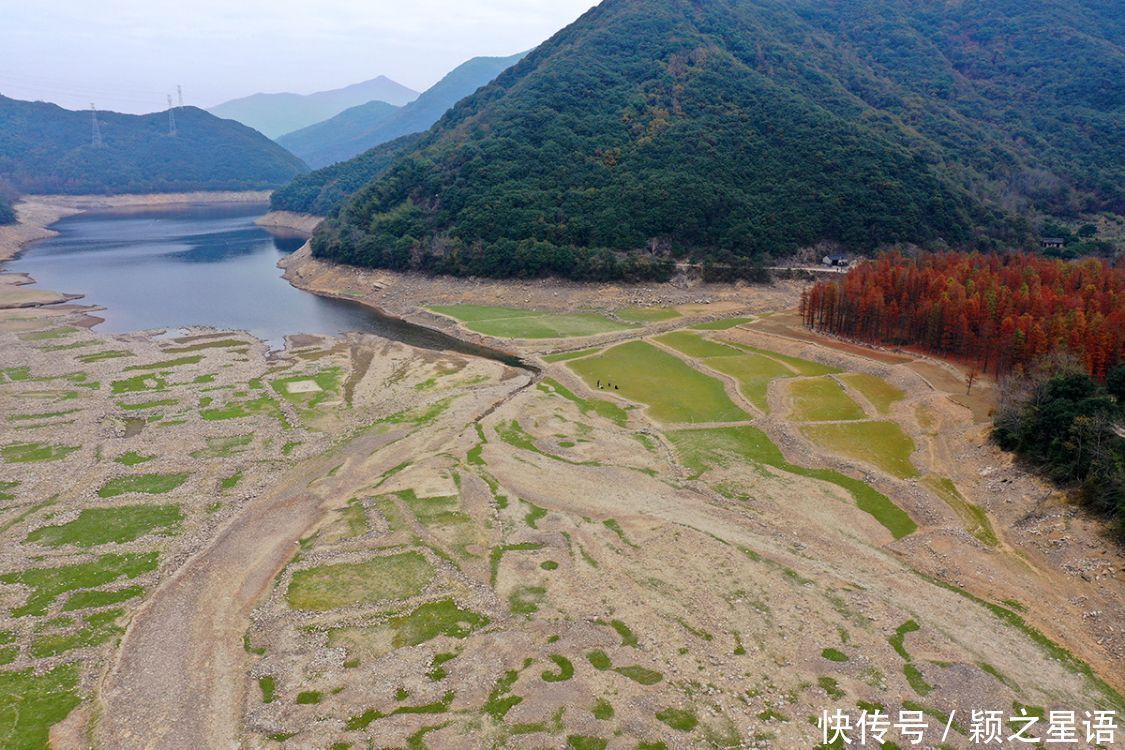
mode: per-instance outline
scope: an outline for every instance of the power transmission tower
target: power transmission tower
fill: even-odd
[[[101,132],[96,108],[93,102],[90,106],[92,115],[92,146],[96,148],[104,146],[104,143]]]
[[[182,109],[184,105],[183,96],[182,86],[177,84],[178,104],[178,108]]]
[[[167,96],[169,120],[169,135],[173,137],[177,136],[177,129],[175,115],[175,110],[173,106],[173,100],[171,94]]]

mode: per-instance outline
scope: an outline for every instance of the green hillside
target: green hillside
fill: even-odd
[[[0,198],[0,225],[13,223],[16,217],[15,212],[10,202],[1,197]]]
[[[412,102],[399,109],[389,109],[382,103],[374,102],[350,109],[329,120],[279,138],[278,142],[315,169],[352,158],[374,147],[406,135],[426,131],[456,103],[492,81],[502,72],[520,60],[524,54],[504,58],[488,57],[475,58],[458,67]]]
[[[422,134],[413,134],[376,147],[351,160],[301,175],[288,184],[274,192],[271,198],[271,206],[273,210],[307,213],[325,216],[337,212],[348,198],[384,172],[392,164],[406,154],[410,153],[420,140]]]
[[[225,119],[233,119],[257,130],[271,138],[275,138],[329,119],[350,108],[375,101],[401,106],[417,98],[418,93],[383,76],[342,88],[305,95],[290,93],[261,93],[223,103],[209,110],[212,114]]]
[[[0,177],[23,193],[129,193],[267,189],[284,183],[307,170],[303,162],[256,131],[232,121],[219,119],[195,107],[177,109],[178,135],[170,137],[168,113],[137,116],[105,112],[97,113],[103,146],[93,146],[91,113],[70,111],[48,103],[19,101],[0,96]]]
[[[986,245],[1027,242],[1036,211],[1067,217],[1089,209],[1125,212],[1125,55],[1120,44],[1124,20],[1106,0],[970,0],[946,5],[899,0],[757,0],[751,3],[732,0],[607,0],[453,110],[358,193],[319,232],[313,244],[318,256],[364,265],[495,276],[556,274],[579,278],[643,277],[668,266],[644,259],[649,253],[712,260],[763,259],[828,239],[861,251],[886,243]]]

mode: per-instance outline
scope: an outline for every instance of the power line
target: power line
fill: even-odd
[[[92,119],[92,146],[96,148],[104,146],[103,140],[98,119],[97,111],[94,103],[90,104]]]
[[[172,94],[167,94],[169,121],[169,135],[173,137],[177,137],[177,131],[175,115],[175,109],[173,106]]]

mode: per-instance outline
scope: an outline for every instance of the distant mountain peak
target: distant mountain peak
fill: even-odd
[[[371,148],[407,135],[427,130],[454,104],[473,93],[523,58],[526,52],[507,57],[476,57],[456,68],[416,99],[395,112],[376,102],[366,103],[349,109],[325,121],[277,138],[278,142],[316,168],[349,159]]]
[[[380,101],[395,106],[401,106],[415,100],[419,93],[392,80],[383,74],[371,79],[336,89],[304,95],[292,93],[259,93],[226,102],[210,109],[211,113],[223,118],[236,120],[272,138],[324,121],[350,108],[373,101]]]

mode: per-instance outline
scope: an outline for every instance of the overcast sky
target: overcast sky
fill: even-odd
[[[598,3],[594,0],[40,0],[5,4],[0,23],[0,94],[14,98],[51,100],[69,108],[87,108],[92,101],[101,109],[138,113],[165,109],[165,95],[183,84],[185,103],[205,107],[257,92],[291,91],[305,93],[340,87],[382,74],[416,90],[424,90],[457,65],[474,56],[506,56],[534,47]]]

